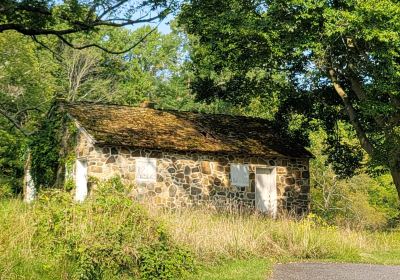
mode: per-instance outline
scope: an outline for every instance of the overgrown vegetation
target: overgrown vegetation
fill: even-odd
[[[153,209],[148,212],[128,198],[124,187],[115,180],[108,183],[94,196],[82,204],[75,203],[70,196],[62,192],[46,192],[32,205],[27,205],[18,200],[2,200],[0,204],[0,279],[189,279],[264,279],[274,261],[313,260],[358,262],[390,264],[400,264],[400,231],[374,232],[363,230],[352,230],[329,225],[314,214],[300,221],[288,219],[272,220],[261,215],[217,212],[210,210],[190,210],[172,213]],[[252,268],[259,270],[257,274],[247,275]],[[195,262],[199,269],[196,273]]]
[[[288,219],[272,220],[256,214],[246,215],[241,215],[233,213],[225,214],[211,213],[207,211],[201,210],[197,211],[185,211],[173,214],[167,212],[162,216],[172,230],[172,235],[176,242],[189,246],[199,259],[207,263],[213,263],[223,260],[248,259],[255,258],[274,259],[282,261],[290,259],[304,260],[311,259],[320,259],[337,261],[399,263],[400,258],[400,232],[396,231],[388,232],[375,232],[351,230],[329,225],[315,215],[311,215],[300,221]],[[374,259],[375,253],[393,253],[393,259],[379,260]]]
[[[64,192],[51,191],[42,193],[37,201],[32,205],[24,205],[19,201],[15,200],[1,201],[0,224],[2,230],[0,234],[0,279],[177,279],[184,278],[195,269],[194,260],[190,252],[172,239],[162,222],[150,217],[144,209],[129,198],[125,190],[118,181],[112,180],[102,185],[96,193],[84,203],[80,204],[73,201],[70,195]]]
[[[325,142],[328,135],[322,130],[310,133],[311,146],[311,150],[315,157],[310,163],[311,195],[311,206],[312,212],[329,224],[356,230],[363,230],[367,229],[374,230],[382,230],[398,226],[400,212],[398,206],[399,202],[390,175],[386,173],[372,176],[368,174],[367,170],[363,169],[358,170],[357,174],[349,178],[343,178],[335,172],[333,167],[329,160],[329,156],[323,152],[326,148]],[[352,139],[350,135],[345,139]]]
[[[38,199],[31,205],[27,205],[16,199],[0,199],[0,279],[112,279],[265,279],[275,261],[313,260],[400,264],[400,234],[399,230],[373,231],[367,230],[387,228],[387,217],[380,208],[367,211],[363,208],[358,209],[348,206],[346,210],[334,208],[341,204],[340,199],[332,201],[331,207],[318,213],[322,216],[311,214],[299,222],[288,217],[275,220],[257,214],[217,211],[210,209],[187,209],[180,212],[170,212],[152,208],[146,209],[134,202],[129,196],[130,190],[122,184],[117,177],[100,185],[84,203],[76,203],[66,191],[42,191]],[[341,195],[354,194],[367,201],[382,194],[369,195],[363,191],[353,189],[347,190],[348,184]],[[259,273],[248,275],[251,268],[256,269]],[[358,206],[357,199],[349,204]],[[315,195],[314,203],[322,198]],[[317,187],[315,192],[322,191]]]

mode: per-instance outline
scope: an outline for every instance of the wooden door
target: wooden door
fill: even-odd
[[[272,168],[256,168],[255,183],[255,187],[256,192],[255,197],[256,208],[260,211],[269,214],[274,217],[276,216],[277,208],[277,194],[275,170]]]

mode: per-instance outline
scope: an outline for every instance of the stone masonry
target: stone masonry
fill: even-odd
[[[309,170],[308,159],[251,157],[244,155],[202,154],[204,153],[165,151],[113,146],[101,146],[91,144],[90,138],[82,132],[78,136],[78,144],[76,150],[77,158],[86,159],[88,164],[88,177],[105,180],[119,175],[125,184],[133,185],[133,195],[137,200],[172,209],[201,205],[217,207],[254,208],[255,204],[255,167],[262,167],[275,168],[278,205],[278,212],[287,211],[298,214],[308,213],[309,207]],[[157,178],[156,183],[135,183],[135,167],[136,159],[141,157],[157,159]],[[231,184],[230,179],[230,163],[248,164],[249,170],[249,185],[245,187],[238,187]]]

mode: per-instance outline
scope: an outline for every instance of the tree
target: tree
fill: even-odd
[[[40,41],[39,37],[43,35],[48,36],[54,36],[72,48],[81,49],[92,47],[96,47],[108,52],[119,53],[124,53],[126,50],[110,50],[103,47],[101,43],[92,42],[85,45],[76,45],[68,35],[79,33],[84,33],[89,34],[96,31],[101,27],[118,27],[129,26],[146,23],[160,22],[170,13],[176,9],[177,1],[173,0],[144,0],[140,1],[130,0],[91,0],[87,1],[79,0],[65,0],[61,1],[47,0],[3,0],[0,4],[0,33],[9,30],[13,30],[25,35],[31,36],[37,43],[44,44]],[[132,49],[136,46],[138,42],[134,42],[127,50]],[[151,32],[153,32],[158,27],[154,27]],[[140,39],[143,40],[147,35]]]
[[[358,155],[353,153],[356,147],[348,147],[334,135],[337,121],[344,121],[350,124],[363,150],[368,154],[371,164],[383,166],[390,171],[400,198],[400,29],[400,2],[393,0],[349,0],[345,1],[309,0],[254,0],[250,1],[238,0],[227,1],[205,0],[193,0],[183,7],[179,19],[180,23],[193,38],[193,67],[197,77],[192,86],[203,99],[212,98],[211,91],[221,97],[246,102],[250,96],[279,90],[280,109],[276,116],[282,119],[294,112],[303,114],[308,120],[317,118],[322,121],[330,137],[332,159],[351,162],[347,166],[356,165]]]
[[[23,162],[26,157],[26,148],[28,144],[28,139],[32,134],[35,129],[37,122],[47,109],[56,90],[56,85],[55,80],[51,73],[55,70],[56,66],[48,52],[39,52],[32,41],[14,32],[9,32],[6,34],[1,34],[0,39],[0,142],[0,188],[4,189],[8,186],[14,194],[21,192],[21,182],[24,166]]]
[[[28,146],[31,152],[36,151],[35,146],[42,145],[39,149],[42,153],[39,163],[54,165],[60,164],[59,147],[54,139],[57,133],[45,129],[50,110],[56,98],[62,98],[68,101],[89,101],[136,105],[150,96],[162,107],[173,108],[195,106],[194,99],[188,90],[184,72],[183,63],[180,58],[183,51],[182,39],[178,33],[162,34],[156,31],[152,33],[135,48],[123,54],[112,54],[93,48],[82,50],[76,50],[69,47],[62,42],[49,38],[44,39],[47,46],[51,47],[54,53],[35,43],[27,37],[15,32],[10,31],[0,34],[0,181],[0,189],[12,189],[17,193],[21,192],[21,184],[24,166],[24,162],[28,157]],[[106,48],[125,48],[131,43],[150,31],[151,27],[145,26],[136,30],[105,28],[93,34],[89,38],[85,35],[74,34],[74,40],[82,44],[101,41],[105,36],[109,38],[105,44]],[[42,186],[52,187],[53,179],[58,171],[53,165],[48,174],[41,168]],[[38,164],[37,157],[32,156],[33,163]]]

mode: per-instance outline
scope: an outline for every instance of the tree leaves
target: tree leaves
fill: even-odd
[[[278,91],[280,103],[276,118],[282,121],[289,120],[291,114],[303,113],[310,121],[317,118],[330,131],[338,120],[350,123],[361,143],[373,160],[399,173],[400,154],[397,147],[400,138],[397,131],[400,124],[399,89],[400,49],[399,2],[391,0],[379,1],[375,0],[361,1],[357,0],[339,1],[314,0],[264,1],[223,1],[206,0],[202,1],[190,1],[183,9],[178,21],[190,35],[193,51],[191,55],[193,67],[198,75],[193,88],[202,99],[213,98],[214,93],[218,92],[218,97],[246,102],[255,96],[268,96],[268,91]],[[342,167],[347,166],[356,171],[360,154],[352,149],[332,142],[331,157]],[[259,70],[264,71],[265,78],[254,84],[247,74]],[[286,84],[277,83],[276,76],[284,77]],[[215,85],[224,85],[222,93]],[[395,181],[397,187],[400,196],[400,182]],[[224,80],[222,74],[227,72],[229,78]],[[207,92],[203,89],[214,89]]]

